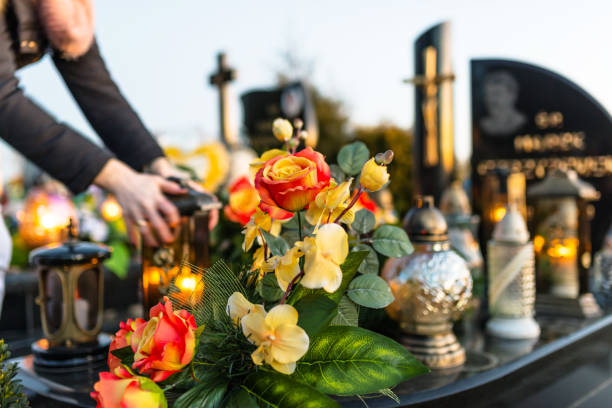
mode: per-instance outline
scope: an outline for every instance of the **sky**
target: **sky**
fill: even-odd
[[[352,125],[374,125],[384,120],[409,128],[414,118],[413,90],[401,81],[413,75],[413,41],[428,27],[442,21],[451,21],[453,65],[456,76],[454,91],[455,113],[455,149],[460,160],[470,157],[470,130],[469,60],[475,58],[509,58],[540,65],[568,77],[594,96],[603,106],[612,112],[612,56],[610,52],[612,1],[521,0],[509,1],[482,0],[374,1],[350,0],[324,1],[296,1],[106,0],[95,2],[97,38],[108,66],[123,92],[150,129],[170,143],[181,139],[185,149],[202,140],[213,140],[218,133],[217,98],[215,89],[208,85],[208,76],[215,68],[217,51],[225,50],[229,62],[239,73],[232,85],[231,109],[234,113],[234,127],[239,128],[240,116],[239,95],[246,90],[274,85],[278,69],[284,66],[282,54],[288,50],[313,67],[309,80],[325,94],[345,101]],[[67,123],[94,139],[95,135],[66,90],[49,59],[21,70],[18,75],[27,94],[41,104],[59,120]],[[0,151],[3,178],[7,179],[19,169],[15,153],[4,147]]]

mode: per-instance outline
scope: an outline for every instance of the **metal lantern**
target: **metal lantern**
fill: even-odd
[[[110,256],[111,252],[107,246],[86,242],[77,241],[73,233],[72,224],[69,224],[69,239],[62,244],[51,244],[32,251],[30,255],[30,263],[38,267],[39,283],[39,296],[36,302],[40,305],[43,330],[50,347],[72,347],[83,344],[96,342],[101,329],[103,312],[103,279],[102,262]]]
[[[146,311],[156,304],[167,294],[173,279],[185,297],[190,297],[195,291],[202,291],[201,284],[192,276],[190,267],[180,267],[185,262],[201,267],[209,267],[209,214],[211,210],[220,208],[221,204],[212,195],[196,191],[183,184],[188,193],[177,195],[168,195],[167,197],[177,208],[181,217],[179,225],[175,228],[175,238],[172,244],[150,247],[143,245],[142,276],[143,302]]]
[[[448,233],[451,246],[462,255],[467,262],[472,275],[474,286],[474,296],[481,296],[484,286],[484,264],[482,255],[479,244],[473,234],[477,231],[480,220],[477,215],[472,215],[472,209],[468,197],[459,181],[454,181],[443,193],[440,202],[440,210],[444,215],[448,225]]]
[[[533,229],[536,258],[536,268],[538,279],[538,291],[543,294],[538,296],[538,308],[544,312],[576,314],[580,316],[592,316],[601,313],[592,295],[588,291],[588,270],[591,264],[590,220],[595,212],[589,202],[599,198],[599,193],[589,184],[579,179],[575,171],[558,169],[549,174],[543,181],[530,187],[527,194],[534,207]]]
[[[388,281],[396,299],[387,309],[388,314],[397,321],[404,332],[403,343],[413,354],[431,368],[439,369],[460,366],[465,362],[465,352],[452,331],[452,320],[457,318],[469,302],[472,291],[472,281],[468,267],[464,260],[451,249],[447,233],[447,224],[441,212],[433,206],[433,197],[418,197],[415,205],[406,216],[404,226],[416,250],[410,255],[400,259],[392,259],[383,270],[383,277]]]
[[[540,333],[540,328],[533,318],[536,288],[535,287],[535,278],[533,244],[529,239],[529,235],[525,221],[514,205],[510,205],[505,216],[495,227],[492,240],[488,242],[489,309],[491,317],[487,324],[487,331],[495,336],[510,339],[524,339],[537,338]]]

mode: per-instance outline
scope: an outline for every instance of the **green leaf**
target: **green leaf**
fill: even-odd
[[[337,158],[338,164],[343,171],[350,176],[354,176],[360,173],[364,163],[369,159],[370,153],[365,143],[358,141],[344,146],[339,152]]]
[[[290,249],[286,241],[281,237],[276,237],[264,230],[260,228],[260,230],[267,244],[271,254],[274,256],[282,256]]]
[[[131,366],[134,361],[134,353],[131,347],[132,346],[127,346],[122,348],[111,350],[111,354],[116,357],[120,360],[122,364],[129,366]]]
[[[379,389],[379,393],[391,399],[397,403],[398,404],[400,404],[400,400],[398,396],[390,389],[389,388],[385,388],[380,390]]]
[[[173,408],[221,408],[222,404],[223,398],[227,390],[228,385],[227,380],[222,377],[217,375],[216,377],[210,378],[210,380],[196,385],[185,392],[179,397],[173,405]]]
[[[352,224],[351,223],[351,228],[360,234],[365,234],[371,231],[375,227],[376,221],[375,215],[371,211],[367,209],[361,209],[355,213],[355,218]]]
[[[311,337],[315,335],[329,324],[336,314],[336,312],[338,305],[327,297],[319,294],[312,294],[303,297],[293,305],[298,312],[299,319],[297,324],[306,331],[309,337]]]
[[[270,372],[259,371],[248,376],[242,384],[242,388],[257,400],[261,406],[279,408],[341,408],[338,403],[326,395],[309,386],[299,382],[286,375]]]
[[[313,387],[322,393],[336,395],[351,395],[375,393],[385,388],[389,388],[418,375],[428,372],[427,368],[415,358],[401,345],[387,337],[358,327],[336,326],[330,326],[318,335],[311,339],[309,350],[303,358],[297,362],[296,372],[292,375],[300,381]]]
[[[359,266],[358,271],[363,274],[378,274],[379,270],[379,263],[378,256],[374,250],[369,245],[363,244],[359,244],[353,247],[352,251],[366,251],[367,255],[364,260]]]
[[[330,166],[330,170],[331,176],[338,184],[342,183],[346,178],[346,175],[339,166],[335,164],[331,164]]]
[[[338,308],[336,316],[331,321],[330,325],[339,326],[358,326],[358,319],[359,315],[357,306],[347,297],[343,296],[338,304]]]
[[[130,251],[126,244],[116,241],[111,243],[112,253],[110,258],[106,261],[104,263],[105,266],[121,279],[124,279],[127,275],[128,270],[130,261]]]
[[[241,388],[236,388],[230,391],[229,398],[223,408],[260,408],[256,401],[248,392]]]
[[[374,233],[372,238],[374,249],[378,252],[385,256],[397,258],[408,255],[414,250],[405,231],[399,227],[388,225],[381,225]]]
[[[275,302],[281,299],[283,295],[283,291],[279,288],[278,282],[274,273],[267,273],[258,283],[257,288],[259,293],[264,300],[271,302]]]
[[[334,293],[328,293],[321,289],[314,290],[305,288],[302,286],[298,286],[290,295],[288,303],[293,305],[304,296],[312,294],[320,294],[326,296],[336,303],[339,302],[349,284],[357,272],[359,266],[367,255],[367,252],[363,251],[359,251],[355,252],[350,252],[341,267],[343,275],[342,281],[340,287]]]
[[[360,305],[376,309],[385,307],[392,303],[394,299],[394,297],[389,286],[386,281],[376,275],[370,274],[365,274],[354,279],[349,285],[347,293],[348,297],[354,302]]]

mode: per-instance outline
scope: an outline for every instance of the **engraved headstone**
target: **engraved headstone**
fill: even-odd
[[[472,171],[474,207],[482,215],[482,210],[480,201],[483,177],[489,172],[496,169],[521,171],[525,174],[528,185],[543,178],[552,168],[575,169],[579,176],[601,192],[601,199],[594,203],[595,211],[592,226],[592,240],[595,251],[599,248],[612,219],[612,117],[597,101],[577,85],[565,78],[544,68],[517,61],[497,59],[471,60],[472,124]]]

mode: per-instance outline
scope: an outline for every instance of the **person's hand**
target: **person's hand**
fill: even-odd
[[[178,168],[170,163],[168,159],[164,157],[159,157],[152,162],[149,167],[152,172],[166,179],[170,177],[174,177],[186,181],[189,187],[196,191],[203,192],[207,192],[202,186],[202,185],[192,180],[189,173]],[[209,225],[209,229],[212,230],[217,225],[219,217],[219,213],[217,209],[215,209],[210,212]]]
[[[186,192],[179,185],[160,176],[138,173],[116,159],[110,159],[95,179],[94,183],[112,193],[122,208],[130,239],[135,245],[139,242],[135,227],[139,230],[147,246],[157,246],[161,243],[171,243],[175,237],[171,227],[178,225],[180,218],[177,208],[162,193],[179,194]]]

